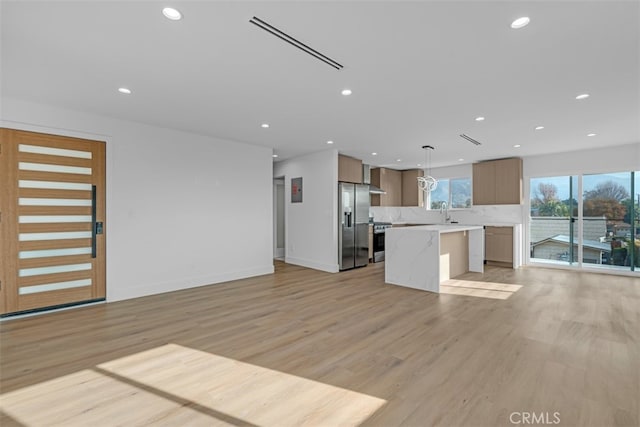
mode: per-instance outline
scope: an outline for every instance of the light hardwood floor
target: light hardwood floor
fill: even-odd
[[[495,426],[523,420],[521,413],[543,414],[550,423],[559,418],[561,426],[638,426],[640,422],[640,279],[545,269],[524,268],[517,270],[489,267],[484,274],[469,273],[449,282],[440,295],[384,284],[383,263],[333,275],[276,262],[276,274],[154,296],[0,322],[1,425],[127,426],[142,425],[203,425],[322,426],[345,425],[387,426]]]

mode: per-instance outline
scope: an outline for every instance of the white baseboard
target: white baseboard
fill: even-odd
[[[337,264],[335,265],[319,263],[314,261],[297,258],[289,257],[285,257],[285,263],[297,265],[309,268],[323,271],[333,273],[339,272],[339,267]]]
[[[285,249],[283,248],[276,248],[274,252],[274,258],[284,258],[285,256]]]

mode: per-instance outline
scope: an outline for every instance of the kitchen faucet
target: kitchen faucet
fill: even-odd
[[[450,221],[451,220],[451,216],[450,218],[448,210],[448,205],[446,201],[441,202],[440,213],[442,215],[444,219],[443,222],[446,223]]]

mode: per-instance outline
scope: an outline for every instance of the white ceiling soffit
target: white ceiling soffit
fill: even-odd
[[[409,169],[422,161],[421,145],[434,145],[433,167],[499,157],[540,154],[640,142],[639,1],[395,1],[311,2],[180,1],[170,2],[140,1],[2,1],[2,95],[270,147],[284,159],[330,147],[373,164]],[[333,68],[248,21],[255,16],[345,67]],[[182,11],[183,20],[170,22],[160,12],[168,4]],[[516,31],[509,24],[520,16],[530,16],[530,25]],[[476,147],[460,137],[463,133],[482,143]],[[116,90],[125,85],[133,94],[124,96]],[[583,101],[574,99],[581,92],[592,95]],[[354,91],[350,97],[340,95],[345,87]]]

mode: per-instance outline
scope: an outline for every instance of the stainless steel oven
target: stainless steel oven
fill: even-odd
[[[391,227],[392,224],[387,222],[373,222],[373,262],[379,262],[384,261],[385,257],[385,234],[386,228]]]

